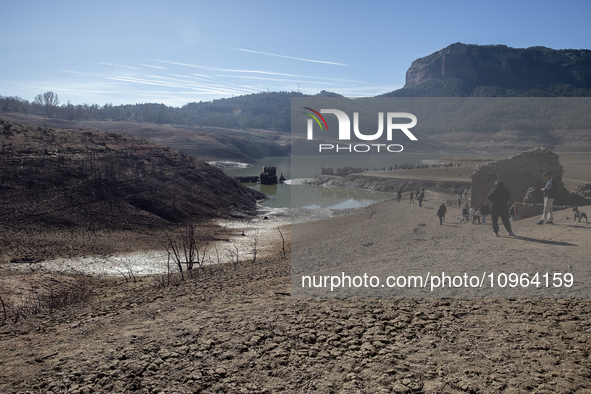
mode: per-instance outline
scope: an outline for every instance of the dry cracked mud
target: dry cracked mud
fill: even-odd
[[[0,326],[0,393],[274,393],[500,393],[577,393],[591,392],[591,303],[588,298],[511,299],[507,298],[358,298],[336,299],[291,297],[290,260],[280,259],[279,251],[254,263],[212,265],[183,280],[162,288],[149,276],[134,284],[120,279],[90,280],[94,296],[90,301]],[[490,227],[468,224],[459,226],[451,214],[446,226],[440,226],[430,207],[441,202],[442,195],[429,196],[424,208],[391,200],[364,209],[352,223],[352,216],[301,224],[305,226],[327,226],[324,231],[388,217],[379,213],[401,209],[427,224],[420,230],[424,245],[437,241],[442,231],[457,240],[459,258],[494,261],[493,248],[526,249],[534,258],[542,258],[551,250],[566,254],[554,258],[589,260],[588,236],[591,226],[574,224],[566,211],[559,211],[554,227],[535,226],[536,217],[515,222],[515,233],[532,238],[562,240],[566,236],[575,247],[491,237]],[[413,232],[414,224],[392,226],[403,232]],[[479,248],[469,248],[476,241]]]

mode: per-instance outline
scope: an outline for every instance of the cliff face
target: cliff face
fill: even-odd
[[[468,45],[456,43],[426,57],[415,60],[406,73],[406,87],[411,87],[430,80],[443,80],[458,78],[467,83],[474,86],[484,85],[518,89],[546,87],[557,84],[565,84],[580,88],[591,88],[591,50],[555,50],[543,47],[519,48],[511,48],[503,45],[489,46]]]

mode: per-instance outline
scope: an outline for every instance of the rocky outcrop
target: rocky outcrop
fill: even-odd
[[[554,209],[564,209],[574,205],[587,205],[591,204],[591,199],[586,198],[586,190],[591,189],[591,183],[578,188],[575,193],[569,192],[561,181],[563,170],[562,166],[559,162],[559,156],[547,149],[541,148],[536,148],[508,158],[477,166],[472,176],[472,183],[471,206],[480,207],[487,199],[488,192],[494,187],[494,183],[498,179],[502,180],[511,193],[511,203],[517,203],[519,215],[523,218],[541,214],[543,207],[543,194],[541,190],[546,184],[542,174],[547,171],[551,172],[558,181],[559,190],[554,202]]]
[[[511,193],[512,198],[512,202],[523,202],[524,198],[529,190],[533,191],[541,189],[546,183],[542,175],[546,171],[551,172],[557,179],[561,179],[563,172],[562,166],[559,162],[559,156],[547,149],[541,148],[536,148],[508,158],[497,160],[493,162],[477,166],[472,176],[472,185],[471,204],[479,208],[487,199],[487,194],[494,186],[495,181],[498,179],[502,180]],[[536,197],[536,201],[526,201],[530,203],[536,203],[538,199]]]
[[[582,187],[580,186],[572,193],[567,190],[561,182],[559,182],[558,194],[554,200],[554,205],[562,205],[566,206],[577,205],[590,205],[591,200],[579,192]],[[543,205],[544,201],[544,196],[540,188],[530,187],[522,200],[526,204],[536,204]]]
[[[580,186],[579,186],[575,189],[574,193],[581,196],[582,197],[591,199],[591,183],[587,183],[587,184]]]
[[[542,47],[518,48],[511,48],[504,45],[492,45],[484,46],[455,43],[426,57],[415,60],[406,73],[406,88],[431,80],[447,80],[456,78],[475,86],[495,86],[518,89],[528,89],[556,84],[565,84],[583,88],[591,88],[591,51],[570,49],[564,50],[558,50]]]

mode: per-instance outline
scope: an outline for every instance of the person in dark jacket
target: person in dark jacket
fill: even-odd
[[[498,222],[499,217],[500,217],[506,230],[507,230],[510,236],[515,236],[511,228],[511,224],[509,220],[508,201],[511,197],[509,190],[506,188],[501,180],[496,180],[494,189],[490,190],[487,196],[488,200],[491,201],[491,214],[494,236],[498,236],[499,227]]]
[[[553,224],[553,202],[556,197],[557,192],[558,188],[558,183],[556,179],[552,176],[550,172],[545,172],[543,176],[547,183],[545,187],[541,189],[543,193],[544,199],[544,207],[543,214],[540,220],[537,224],[544,224],[545,219],[547,224]]]
[[[482,223],[485,224],[486,222],[486,216],[490,214],[490,210],[487,202],[484,202],[480,209],[482,217]]]
[[[437,216],[438,216],[440,221],[440,225],[443,225],[443,221],[445,216],[447,212],[447,208],[446,207],[445,202],[441,202],[443,203],[439,206],[439,208],[437,212]]]

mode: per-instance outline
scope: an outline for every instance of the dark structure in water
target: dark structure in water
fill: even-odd
[[[241,183],[256,183],[259,181],[259,177],[257,176],[235,176],[233,177]]]
[[[276,167],[274,166],[263,166],[263,172],[259,174],[260,183],[266,185],[272,185],[277,184],[277,180],[278,180],[276,173]]]
[[[278,178],[276,174],[276,167],[272,166],[263,166],[263,172],[258,176],[234,176],[235,179],[241,183],[256,183],[260,181],[261,184],[268,185],[273,185],[277,184]],[[284,182],[286,180],[282,173],[279,179],[280,182]]]

